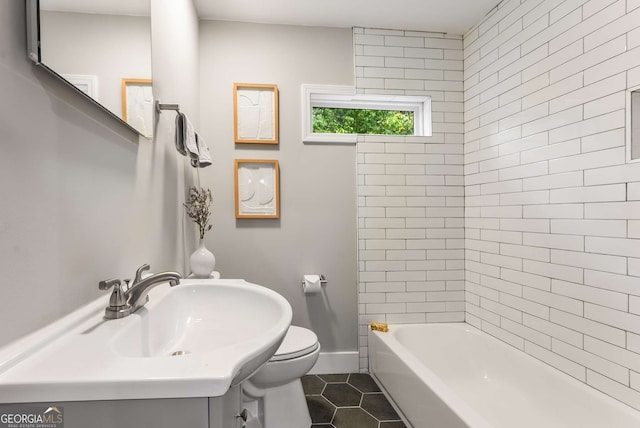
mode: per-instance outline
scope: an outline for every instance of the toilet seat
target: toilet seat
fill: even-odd
[[[294,326],[290,326],[281,345],[269,361],[274,362],[288,360],[304,356],[313,352],[318,348],[319,344],[316,334],[310,330],[305,328]]]

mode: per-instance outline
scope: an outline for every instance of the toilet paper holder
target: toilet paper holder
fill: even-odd
[[[328,282],[323,274],[322,274],[320,275],[319,276],[319,281],[321,286],[325,286]],[[302,281],[301,280],[301,285],[304,287],[306,283],[306,276],[312,276],[310,275],[304,275]]]

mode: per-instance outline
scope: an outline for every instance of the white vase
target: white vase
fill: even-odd
[[[190,257],[190,265],[193,275],[197,278],[209,278],[212,272],[214,271],[216,262],[214,254],[206,248],[203,240],[201,240],[199,247]]]

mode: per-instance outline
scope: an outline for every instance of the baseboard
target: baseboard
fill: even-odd
[[[351,373],[355,373],[359,372],[359,354],[356,350],[351,352],[321,352],[317,361],[313,368],[310,370],[309,374],[328,374]]]

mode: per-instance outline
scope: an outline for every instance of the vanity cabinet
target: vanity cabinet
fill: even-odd
[[[180,427],[197,428],[242,428],[242,421],[236,418],[241,409],[241,399],[240,388],[236,386],[231,388],[225,395],[220,397],[124,400],[60,402],[8,404],[0,404],[0,413],[9,406],[12,410],[33,407],[57,407],[63,409],[64,419],[64,428],[172,428]]]

